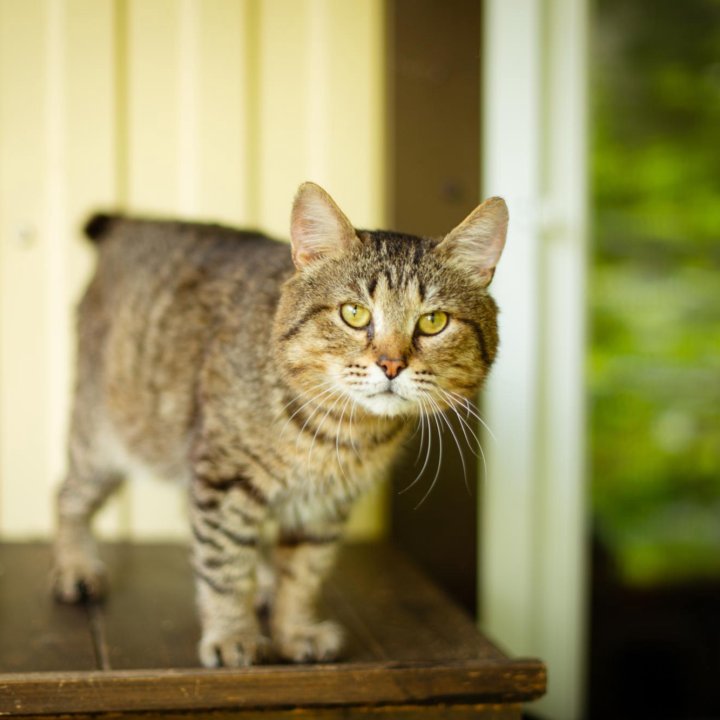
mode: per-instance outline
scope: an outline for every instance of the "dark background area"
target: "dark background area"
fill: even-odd
[[[388,67],[389,227],[415,234],[445,235],[474,209],[480,196],[480,74],[481,4],[472,0],[459,0],[449,3],[438,0],[398,0],[388,3]],[[392,538],[474,616],[476,610],[478,462],[456,421],[452,425],[463,451],[465,472],[453,436],[444,429],[442,465],[436,484],[423,502],[440,462],[438,436],[434,424],[430,456],[424,473],[408,492],[400,492],[415,480],[425,461],[428,440],[418,432],[411,441],[402,462],[398,466],[392,483],[391,528]]]

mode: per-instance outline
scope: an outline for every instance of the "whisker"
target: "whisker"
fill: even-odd
[[[336,455],[339,467],[344,479],[347,481],[348,479],[345,473],[340,456],[339,445],[339,437],[345,412],[347,408],[348,403],[353,399],[348,395],[346,400],[342,407],[341,412],[340,418],[337,424],[336,433]]]
[[[442,434],[439,422],[435,413],[432,417],[435,423],[438,433],[439,451],[439,455],[437,468],[432,482],[426,493],[421,499],[414,509],[417,510],[425,501],[427,499],[434,488],[439,477],[442,464],[443,449]]]
[[[360,459],[360,455],[354,441],[353,424],[353,418],[357,403],[353,398],[352,403],[350,415],[349,420],[349,434],[351,446],[357,458]]]
[[[337,403],[342,397],[342,391],[335,387],[327,400],[329,403],[336,394],[339,396],[332,405],[328,406],[325,414],[317,427],[306,457],[306,471],[304,481],[304,485],[307,490],[312,484],[312,475],[310,471],[310,460],[315,441],[323,423]],[[318,412],[322,412],[325,406],[318,405],[308,417],[302,427],[299,431],[296,440],[295,446],[297,450],[305,428],[311,420]]]
[[[282,414],[289,406],[295,402],[297,402],[301,395],[302,394],[298,393],[285,404],[278,413],[273,419],[274,422],[279,419]],[[326,381],[317,384],[311,388],[308,392],[313,392],[322,388],[327,387],[333,384],[333,380],[324,380]]]
[[[479,454],[475,451],[474,446],[479,446],[481,442],[473,427],[470,424],[466,418],[461,415],[458,409],[458,404],[440,387],[440,391],[446,395],[445,399],[449,406],[453,411],[460,422],[461,431],[462,430],[469,448],[477,458]],[[470,441],[467,435],[467,431],[469,431],[475,441],[474,445]]]
[[[418,421],[412,434],[407,438],[407,442],[409,442],[413,440],[416,436],[420,429],[420,424],[419,419],[418,417]]]
[[[423,433],[427,421],[427,437],[428,439],[424,462],[419,472],[410,484],[401,490],[400,490],[398,494],[403,494],[415,486],[422,476],[429,462],[432,444],[431,429],[428,415],[423,398],[419,396],[418,399],[420,405],[421,417],[423,420]],[[422,452],[422,444],[418,456],[419,457]]]
[[[422,401],[420,398],[420,414],[418,419],[418,423],[411,439],[414,438],[417,432],[419,428],[421,433],[419,448],[413,465],[416,468],[421,456],[425,441],[425,418],[423,408]]]
[[[480,416],[478,408],[467,398],[453,391],[443,391],[448,393],[452,396],[457,399],[464,409],[476,418],[487,431],[496,443],[497,439],[492,430],[483,418]]]
[[[330,381],[328,383],[324,383],[318,386],[318,390],[326,385],[329,386],[321,392],[316,394],[305,402],[290,415],[284,424],[279,437],[282,437],[288,425],[297,414],[310,404],[319,400],[333,391],[334,386],[334,382]],[[309,417],[312,417],[313,412]]]
[[[325,421],[336,406],[343,398],[343,393],[340,389],[335,391],[340,396],[334,401],[332,405],[328,407],[325,414],[317,427],[307,455],[306,465],[308,470],[308,477],[310,474],[310,457],[312,453],[316,439]]]
[[[452,425],[446,416],[441,410],[437,402],[434,398],[430,397],[429,399],[436,409],[436,418],[439,413],[441,419],[442,419],[450,432],[453,438],[457,448],[463,470],[463,478],[466,489],[469,495],[471,495],[470,488],[468,482],[467,469],[462,449],[458,438]]]
[[[466,426],[475,440],[480,454],[474,453],[476,457],[480,457],[483,464],[484,477],[488,478],[487,460],[480,439],[466,419],[461,416],[456,410],[458,417],[461,421],[461,427]],[[489,427],[484,422],[475,412],[473,416],[477,418],[489,432],[494,439],[496,439]],[[457,396],[457,394],[451,393],[461,399],[466,400],[461,396]],[[462,406],[467,409],[466,405]]]
[[[317,402],[316,406],[306,419],[299,431],[296,441],[296,449],[305,429],[317,413],[322,411],[326,406]],[[325,399],[329,402],[335,394],[341,392],[338,388],[332,388],[321,395],[330,395]],[[317,428],[316,433],[317,435]]]
[[[479,452],[474,449],[480,446],[480,440],[472,427],[464,417],[460,413],[456,406],[451,405],[450,408],[458,419],[460,428],[466,441],[467,446],[475,457],[479,457]],[[475,442],[472,442],[468,434],[469,432]]]

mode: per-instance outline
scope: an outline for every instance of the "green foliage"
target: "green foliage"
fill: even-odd
[[[590,358],[592,503],[596,530],[613,552],[627,580],[652,583],[689,575],[720,574],[720,5],[716,0],[633,0],[599,0],[593,26],[592,138],[593,226],[594,252],[591,280],[592,341]]]

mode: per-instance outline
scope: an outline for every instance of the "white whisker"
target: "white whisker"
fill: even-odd
[[[427,447],[424,462],[419,472],[410,484],[398,492],[399,494],[403,494],[415,486],[422,476],[429,462],[431,451],[432,441],[431,437],[429,417],[422,397],[418,397],[418,401],[420,405],[421,414],[421,418],[423,422],[423,435],[425,430],[425,424],[427,421]],[[418,454],[418,458],[422,452],[422,443]]]
[[[440,390],[447,395],[447,400],[455,411],[457,416],[461,422],[461,428],[467,428],[472,435],[479,451],[479,456],[471,446],[471,449],[477,458],[478,457],[482,460],[484,473],[484,477],[488,478],[487,464],[486,457],[480,439],[473,428],[466,419],[461,416],[452,400],[451,396],[448,392]],[[478,418],[482,423],[482,419],[473,412],[473,416]],[[483,426],[492,434],[490,430],[484,422]],[[462,407],[467,408],[463,403]],[[456,395],[454,392],[452,395]],[[468,445],[470,446],[469,440]],[[461,396],[456,396],[462,398]]]
[[[430,486],[425,494],[414,508],[416,511],[425,501],[427,499],[434,488],[438,479],[442,465],[443,449],[442,434],[439,422],[435,413],[432,417],[434,421],[438,432],[439,452],[438,465],[433,479]]]
[[[334,386],[334,382],[330,381],[319,385],[314,389],[319,389],[327,386],[327,388],[316,394],[305,402],[290,415],[284,424],[279,437],[282,437],[288,425],[297,414],[310,404],[319,400],[333,391]],[[286,407],[296,400],[292,400],[283,408],[283,412]]]
[[[316,414],[324,409],[327,405],[318,403],[311,413],[308,416],[299,431],[296,441],[296,448],[297,448],[303,433],[308,425]],[[329,402],[336,393],[342,392],[336,388],[332,388],[328,391],[326,391],[321,395],[330,395],[325,399]]]
[[[453,399],[446,391],[439,389],[446,396],[445,399],[449,406],[453,411],[460,422],[460,426],[467,442],[468,446],[475,456],[479,457],[478,452],[475,451],[475,446],[479,446],[481,443],[479,438],[474,429],[470,424],[467,419],[460,414],[457,403]],[[468,437],[467,432],[468,430],[475,442],[471,443]]]
[[[422,401],[419,397],[420,407],[420,414],[418,420],[418,425],[415,432],[412,437],[416,436],[418,427],[421,433],[419,448],[413,465],[416,468],[421,456],[425,441],[425,415]]]
[[[360,459],[360,455],[358,450],[355,444],[354,438],[353,427],[353,420],[354,414],[357,404],[356,400],[352,398],[352,403],[350,415],[349,420],[349,434],[351,446],[357,458]]]
[[[436,418],[438,414],[444,422],[451,434],[456,445],[462,466],[464,483],[469,495],[471,494],[468,482],[467,469],[462,449],[456,433],[450,422],[443,412],[440,408],[436,400],[431,397],[429,399],[436,409]],[[454,409],[451,405],[450,409]]]
[[[469,399],[452,391],[443,391],[447,392],[457,400],[466,411],[476,418],[487,431],[496,443],[497,439],[489,426],[484,419],[480,416],[479,411]]]
[[[349,402],[353,399],[348,395],[345,402],[342,407],[340,418],[337,425],[336,432],[336,455],[339,467],[344,479],[347,481],[348,479],[345,473],[340,456],[339,445],[339,438],[342,427],[343,418]]]
[[[293,403],[298,401],[302,394],[299,393],[292,398],[284,405],[273,419],[273,422],[279,419],[285,410]],[[308,392],[314,392],[323,388],[331,386],[334,382],[330,380],[325,381],[317,384],[311,388]]]
[[[336,406],[343,398],[344,393],[340,390],[336,390],[335,392],[340,396],[333,402],[333,404],[328,407],[322,419],[317,427],[307,455],[306,465],[308,470],[308,476],[310,476],[309,467],[310,469],[310,458],[318,435],[325,421]]]

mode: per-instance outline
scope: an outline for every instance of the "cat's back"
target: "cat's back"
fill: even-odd
[[[84,231],[98,248],[95,273],[79,309],[80,326],[101,323],[108,326],[108,333],[124,344],[134,337],[145,342],[155,337],[154,329],[162,331],[164,341],[170,341],[173,330],[188,337],[206,334],[209,328],[227,320],[242,306],[252,305],[256,312],[270,316],[274,313],[282,284],[293,271],[289,245],[255,231],[243,230],[215,224],[97,214],[90,219]]]
[[[96,215],[87,224],[86,233],[98,248],[96,271],[78,310],[80,393],[90,404],[100,407],[124,441],[149,461],[177,454],[178,441],[187,435],[193,421],[198,376],[221,336],[244,331],[238,321],[251,306],[254,318],[270,327],[283,281],[293,272],[289,245],[255,232],[208,224]],[[249,364],[262,362],[270,333],[266,337],[254,337],[252,343],[245,343],[257,357],[247,360]]]
[[[164,281],[166,286],[175,284],[172,280],[192,274],[199,280],[216,281],[220,280],[241,281],[245,278],[282,278],[293,270],[288,246],[257,231],[239,229],[217,224],[130,217],[122,215],[95,214],[85,225],[86,236],[98,246],[97,274],[108,289],[126,284],[138,284],[152,278]]]

